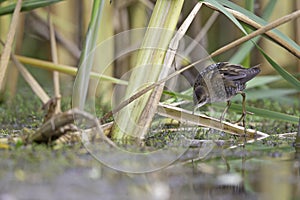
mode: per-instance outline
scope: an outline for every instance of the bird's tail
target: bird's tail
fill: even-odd
[[[258,65],[254,66],[250,68],[245,71],[246,75],[246,77],[242,79],[242,82],[246,83],[248,81],[252,79],[261,71],[259,67],[261,65]]]

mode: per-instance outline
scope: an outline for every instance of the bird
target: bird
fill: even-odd
[[[189,81],[193,88],[193,98],[195,109],[196,109],[208,103],[221,102],[227,102],[227,106],[224,111],[222,115],[220,121],[222,119],[229,108],[231,104],[230,99],[238,94],[241,94],[243,98],[242,102],[243,112],[241,118],[234,123],[237,123],[244,119],[246,115],[246,107],[245,103],[246,97],[245,93],[243,91],[246,87],[246,83],[260,73],[259,65],[250,68],[246,68],[242,66],[237,64],[233,64],[226,62],[220,62],[209,65],[198,73],[194,67],[192,74],[197,74],[195,79],[190,79],[191,72],[182,73],[186,78],[189,73]]]

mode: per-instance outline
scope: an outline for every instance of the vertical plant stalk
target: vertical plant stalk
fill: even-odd
[[[97,41],[102,14],[103,7],[104,3],[104,0],[94,0],[91,18],[89,25],[80,59],[79,67],[75,82],[73,91],[72,106],[83,110],[86,101],[89,83],[90,75],[94,59],[94,51]]]
[[[49,10],[48,21],[50,34],[51,52],[52,60],[54,64],[58,64],[58,57],[56,40],[55,36],[54,27],[52,21],[51,13],[50,12],[50,8]],[[59,72],[55,71],[53,71],[53,76],[54,90],[54,94],[57,99],[57,105],[55,109],[55,112],[56,114],[61,112],[61,98],[60,89],[59,76]]]
[[[10,26],[9,31],[7,35],[7,39],[0,59],[0,93],[4,90],[4,86],[5,76],[7,68],[11,53],[11,49],[13,44],[13,42],[15,35],[19,17],[20,12],[22,3],[22,0],[18,0],[13,14],[12,21]]]
[[[158,80],[161,80],[167,77],[169,70],[171,66],[174,61],[177,49],[178,49],[179,43],[179,42],[185,34],[196,15],[200,9],[202,5],[202,3],[197,3],[193,9],[174,36],[171,41],[169,45],[169,47],[164,60],[163,67],[162,69]],[[143,127],[142,134],[146,134],[146,132],[150,126],[151,124],[152,119],[157,109],[158,104],[160,100],[163,90],[165,84],[163,83],[154,89],[148,102],[142,114],[140,121],[144,123],[142,127]],[[141,135],[142,139],[145,135]]]
[[[130,26],[132,29],[141,28],[145,27],[147,23],[147,13],[146,6],[140,1],[135,4],[131,5],[129,8],[129,14],[130,20],[129,22]],[[132,45],[136,41],[142,41],[144,34],[141,32],[132,32],[134,33],[130,35],[130,40]],[[128,67],[127,68],[133,67],[135,65],[137,58],[137,53],[132,53],[134,54],[130,55],[130,63]]]
[[[113,10],[113,6],[109,4],[109,1],[105,1],[104,6],[102,12],[102,21],[99,28],[101,30],[98,35],[97,44],[106,43],[106,47],[104,52],[102,48],[96,48],[95,51],[96,56],[95,57],[93,66],[93,71],[113,77],[113,68],[111,65],[107,66],[110,61],[113,60],[114,54],[114,41],[107,39],[113,36],[114,32],[114,27],[113,18],[114,14]],[[105,82],[101,81],[101,84],[97,84],[100,82],[97,80],[91,80],[90,82],[88,94],[91,95],[95,95],[98,97],[102,97],[97,99],[97,102],[101,105],[105,105],[109,104],[111,99],[113,88],[113,83],[109,82]]]
[[[143,43],[139,51],[137,59],[136,66],[132,72],[126,92],[125,99],[133,95],[136,91],[158,80],[161,73],[163,61],[170,41],[174,32],[182,7],[184,0],[158,0],[155,6],[146,32]],[[150,122],[144,120],[144,112],[148,112],[147,104],[152,93],[148,92],[119,112],[115,118],[115,123],[112,129],[112,138],[119,140],[129,137],[137,139],[144,135],[143,130],[145,125]]]

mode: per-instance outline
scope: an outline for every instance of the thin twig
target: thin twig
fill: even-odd
[[[52,60],[54,64],[58,64],[58,59],[57,46],[56,41],[54,28],[50,11],[50,7],[49,6],[48,20],[50,36],[51,50],[51,52]],[[59,76],[59,72],[55,71],[53,71],[53,76],[54,90],[54,94],[57,99],[57,104],[55,108],[55,113],[60,113],[61,111],[61,96],[60,91]]]
[[[215,11],[207,21],[205,25],[201,28],[200,32],[198,33],[194,40],[198,42],[202,41],[201,40],[205,35],[211,27],[219,15],[219,12]],[[185,49],[184,54],[184,55],[188,55],[193,51],[197,44],[196,42],[191,42],[189,46]]]
[[[73,41],[68,38],[67,38],[58,30],[54,30],[55,37],[58,43],[69,52],[71,56],[72,55],[74,59],[79,60],[81,51],[80,50],[77,45]],[[33,22],[34,24],[38,24],[37,25],[32,27],[33,31],[37,33],[40,37],[44,38],[48,41],[50,37],[48,32],[43,30],[48,30],[49,28],[47,21],[44,20],[38,12],[34,11],[32,11],[29,17]],[[53,24],[55,25],[54,21]]]

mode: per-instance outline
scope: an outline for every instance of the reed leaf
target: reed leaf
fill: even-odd
[[[28,11],[33,10],[37,8],[48,6],[52,4],[57,3],[64,0],[27,0],[22,2],[21,11]],[[13,3],[11,4],[0,8],[0,16],[3,15],[14,13],[13,12],[16,6],[16,3]],[[2,2],[0,2],[1,3],[4,1],[2,0]]]
[[[236,11],[242,14],[248,18],[259,24],[261,25],[259,26],[264,26],[268,24],[268,22],[264,20],[264,19],[245,9],[241,7],[234,3],[227,0],[218,0],[218,4],[222,4],[225,7],[227,7]],[[291,52],[295,51],[298,52],[296,55],[299,55],[300,50],[300,46],[294,41],[284,34],[278,30],[276,29],[275,29],[271,31],[278,39],[278,40],[282,41],[279,45]],[[233,20],[233,21],[239,28],[238,24],[236,24],[236,20]],[[283,43],[287,45],[285,45],[283,47]],[[223,11],[223,10],[224,9],[220,10]]]
[[[104,0],[95,0],[93,4],[92,14],[87,34],[86,35],[85,42],[81,54],[79,68],[74,86],[73,95],[73,107],[77,107],[83,109],[86,101],[88,89],[89,84],[90,74],[94,60],[94,52],[97,42],[100,24],[102,17],[102,12],[104,4]]]
[[[229,62],[234,63],[241,63],[245,58],[251,51],[254,47],[255,46],[253,43],[254,41],[254,43],[258,42],[261,37],[262,36],[259,36],[254,38],[253,37],[252,41],[253,42],[249,41],[245,43],[240,46],[238,51],[233,55],[229,61]],[[277,2],[277,0],[270,0],[263,12],[262,17],[264,19],[269,19],[269,18],[271,15]]]
[[[298,80],[292,75],[288,72],[282,67],[279,65],[270,57],[264,52],[262,48],[260,48],[257,44],[256,46],[260,52],[270,64],[284,79],[298,90],[300,91],[300,81]]]
[[[294,123],[298,123],[299,117],[282,113],[280,112],[273,111],[265,109],[258,108],[247,106],[246,107],[247,111],[248,111],[258,116],[263,117],[270,119],[279,120]],[[242,105],[238,104],[236,104],[232,103],[230,109],[232,109],[236,111],[242,111]]]

